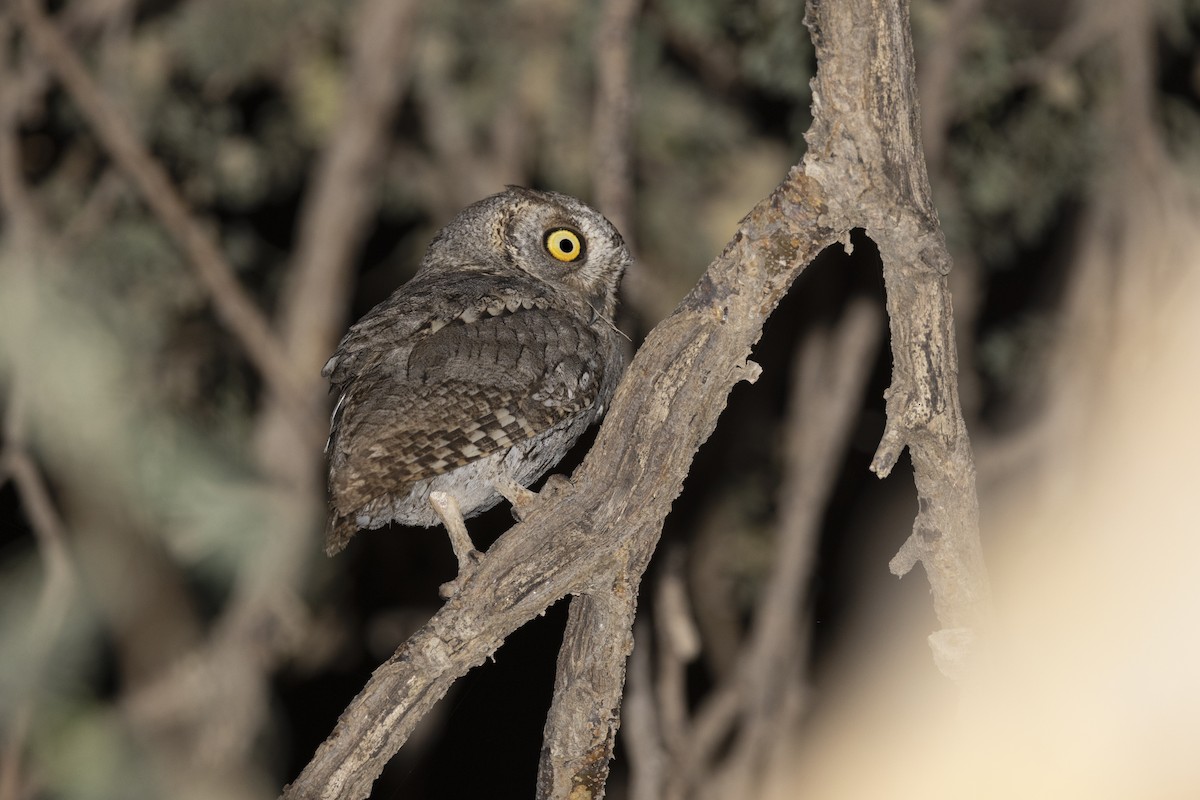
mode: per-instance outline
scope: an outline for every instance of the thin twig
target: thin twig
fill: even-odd
[[[983,7],[983,0],[951,0],[942,14],[942,22],[925,57],[920,71],[923,136],[926,157],[932,171],[941,170],[945,155],[945,145],[952,120],[954,96],[952,82],[959,73],[963,53],[970,38],[963,33],[971,29]]]
[[[636,23],[642,5],[641,0],[604,0],[600,6],[600,15],[592,43],[595,89],[592,111],[591,182],[595,205],[621,232],[632,252],[637,253],[637,220],[634,210],[633,134],[636,99],[633,73],[634,49],[637,39]],[[657,288],[642,261],[635,259],[624,277],[623,294],[627,306],[644,319],[656,319],[650,300]]]
[[[761,774],[771,735],[791,722],[779,698],[786,694],[788,682],[797,679],[806,648],[800,636],[808,627],[803,594],[812,572],[821,518],[873,360],[882,327],[878,311],[862,299],[851,305],[833,333],[810,333],[796,357],[786,431],[786,472],[780,493],[780,532],[772,569],[756,605],[751,631],[739,653],[735,670],[702,704],[669,780],[666,798],[693,797],[706,784],[725,788]],[[738,724],[741,730],[723,767],[716,767],[716,748],[731,735]],[[741,786],[741,793],[751,793],[752,786]]]
[[[655,638],[658,644],[655,688],[662,741],[672,758],[677,759],[690,721],[689,716],[686,677],[687,665],[699,654],[699,640],[688,604],[686,587],[683,577],[683,554],[676,550],[669,553],[655,589],[654,618]]]
[[[812,574],[822,513],[833,490],[839,462],[845,453],[882,333],[882,315],[872,301],[860,299],[851,304],[830,334],[812,334],[801,349],[796,363],[786,433],[786,471],[780,496],[780,532],[771,573],[757,604],[753,623],[746,647],[743,680],[762,694],[757,703],[760,707],[771,702],[771,683],[782,672],[777,644],[803,628],[805,612],[804,594]]]

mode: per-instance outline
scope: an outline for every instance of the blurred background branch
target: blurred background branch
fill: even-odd
[[[309,421],[304,407],[297,405],[299,399],[298,384],[280,344],[262,312],[242,289],[218,244],[195,217],[163,169],[146,150],[120,110],[105,96],[71,46],[43,11],[38,0],[17,0],[22,22],[29,36],[68,91],[113,159],[134,183],[145,201],[190,260],[204,286],[210,293],[221,319],[229,326],[282,403],[288,405],[297,416],[295,423],[302,427]]]

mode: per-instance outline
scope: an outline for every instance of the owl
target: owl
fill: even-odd
[[[618,231],[599,213],[568,195],[511,187],[465,208],[433,238],[415,276],[351,327],[322,371],[337,396],[327,447],[331,512],[326,552],[336,554],[359,528],[377,528],[393,522],[414,526],[446,525],[463,579],[478,557],[462,522],[508,498],[516,509],[533,495],[526,488],[557,463],[608,405],[625,365],[614,317],[618,284],[632,259]]]

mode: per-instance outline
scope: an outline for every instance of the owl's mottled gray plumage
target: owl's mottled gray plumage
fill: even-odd
[[[631,258],[619,234],[605,218],[571,196],[514,187],[465,208],[433,239],[415,277],[353,325],[323,370],[338,396],[327,447],[332,514],[326,552],[338,552],[359,528],[376,528],[391,522],[429,527],[442,521],[429,502],[431,491],[447,492],[467,518],[492,507],[501,499],[492,481],[501,473],[526,487],[559,461],[582,432],[603,414],[623,369],[623,358],[613,321],[618,283]],[[583,247],[569,263],[550,255],[547,233],[563,229],[577,234]]]

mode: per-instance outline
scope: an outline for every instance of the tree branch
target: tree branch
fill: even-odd
[[[633,49],[636,38],[634,24],[642,0],[606,0],[600,6],[600,15],[593,41],[596,89],[593,109],[592,182],[596,205],[630,241],[633,234],[632,215],[631,125],[634,107],[632,69]]]
[[[281,298],[281,334],[290,359],[324,392],[324,382],[316,375],[343,331],[354,259],[375,209],[378,168],[387,153],[389,126],[406,84],[415,0],[363,0],[349,42],[351,58],[347,80],[342,88],[339,121],[316,166],[312,189],[307,194],[299,217],[297,249]]]
[[[635,587],[659,537],[662,523],[698,449],[714,429],[726,395],[739,380],[757,377],[757,367],[746,362],[766,316],[795,276],[835,235],[819,224],[814,185],[801,173],[794,170],[789,180],[750,213],[735,238],[674,315],[653,331],[629,368],[591,452],[566,489],[546,489],[526,519],[499,539],[467,584],[374,675],[285,797],[365,797],[373,780],[419,719],[458,677],[493,653],[510,633],[567,594],[596,592],[603,585],[627,587],[621,600],[633,607]],[[615,728],[616,719],[609,707],[603,726]],[[606,636],[628,637],[628,631],[607,630]],[[606,652],[617,654],[622,648],[606,646]]]
[[[825,246],[848,240],[850,228],[862,226],[878,242],[883,259],[895,363],[887,429],[873,468],[882,476],[889,472],[905,445],[912,449],[921,509],[914,534],[902,553],[925,562],[941,623],[959,635],[976,620],[987,589],[978,542],[974,471],[955,386],[955,353],[946,277],[950,264],[931,201],[921,151],[906,3],[809,3],[808,14],[820,67],[814,86],[814,120],[807,157],[776,190],[743,220],[737,233],[672,316],[656,327],[632,361],[590,453],[568,484],[548,486],[523,522],[500,538],[458,594],[379,668],[284,797],[361,798],[418,721],[460,676],[492,654],[510,633],[568,593],[588,598],[573,614],[571,646],[590,645],[564,656],[573,672],[623,674],[638,583],[697,450],[711,433],[735,383],[757,378],[758,367],[747,360],[765,321],[796,277]],[[618,719],[608,691],[591,692],[573,716],[573,732],[554,731],[557,762],[577,764],[574,774],[554,774],[552,797],[600,797]],[[624,629],[577,630],[587,619],[626,622]]]
[[[703,701],[678,749],[662,797],[685,798],[701,796],[737,796],[754,793],[749,783],[762,774],[772,735],[794,721],[780,702],[804,661],[803,632],[807,629],[803,596],[811,576],[820,521],[833,481],[873,359],[882,320],[868,301],[859,300],[848,309],[833,332],[816,331],[807,337],[795,359],[786,437],[787,473],[778,499],[781,507],[778,542],[771,572],[756,604],[751,630],[739,649],[736,666]],[[717,748],[737,731],[724,766],[718,765]]]
[[[900,577],[919,561],[925,565],[942,631],[930,638],[940,668],[957,677],[965,667],[961,645],[985,615],[988,587],[979,540],[975,469],[957,390],[957,366],[952,311],[947,282],[951,262],[932,202],[922,149],[907,2],[893,3],[882,1],[836,8],[826,0],[809,0],[807,17],[817,51],[819,70],[814,83],[814,123],[807,135],[809,146],[803,166],[829,193],[831,225],[862,226],[877,244],[882,258],[894,362],[892,383],[887,392],[887,426],[871,468],[880,478],[888,475],[906,446],[910,451],[920,506],[913,532],[889,566]]]
[[[211,233],[193,214],[172,183],[164,168],[153,158],[116,105],[103,93],[67,40],[45,14],[38,0],[18,0],[20,15],[29,38],[50,65],[112,159],[132,181],[146,203],[190,261],[201,284],[211,296],[219,318],[233,334],[278,399],[286,405],[303,430],[319,425],[315,409],[301,402],[300,383],[281,344],[261,310],[242,287]]]
[[[616,733],[625,678],[625,664],[633,645],[633,619],[636,607],[637,577],[630,581],[627,576],[612,586],[599,586],[596,591],[573,597],[558,663],[553,700],[547,719],[535,797],[546,800],[572,796],[595,797],[603,794]]]

